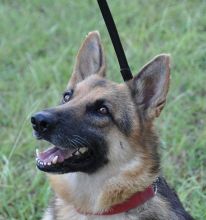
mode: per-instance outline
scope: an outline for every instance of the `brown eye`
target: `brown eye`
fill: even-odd
[[[107,107],[103,106],[101,106],[101,107],[97,109],[97,112],[103,115],[104,115],[108,114],[108,110]]]
[[[71,98],[73,94],[73,90],[71,90],[66,92],[65,92],[63,96],[63,100],[64,102],[68,102]]]

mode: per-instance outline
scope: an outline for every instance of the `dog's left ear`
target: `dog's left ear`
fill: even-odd
[[[69,82],[68,87],[72,88],[73,86],[73,89],[75,85],[89,76],[93,74],[97,74],[103,77],[105,76],[105,71],[106,67],[104,54],[103,52],[103,48],[101,44],[100,35],[98,31],[94,31],[89,33],[81,46],[77,55],[76,62],[74,68],[73,73]]]
[[[138,108],[142,113],[146,119],[152,119],[159,116],[161,111],[165,104],[166,100],[166,96],[168,91],[170,76],[170,56],[166,54],[163,54],[156,57],[142,68],[138,75],[132,79],[129,83],[129,85],[132,91],[133,97]]]

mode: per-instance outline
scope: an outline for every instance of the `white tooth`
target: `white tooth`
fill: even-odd
[[[44,166],[48,165],[46,164],[48,163],[44,162]]]
[[[43,165],[43,162],[42,161],[38,162],[42,165]]]
[[[73,154],[77,156],[81,154],[79,153],[81,152],[77,151]]]
[[[36,149],[36,156],[39,157],[39,151],[40,150]]]
[[[58,159],[58,155],[57,155],[53,158],[52,163],[55,164],[56,164]]]
[[[51,164],[51,162],[48,162],[47,165],[50,166]]]
[[[80,153],[84,154],[88,149],[89,148],[83,147],[79,149]]]

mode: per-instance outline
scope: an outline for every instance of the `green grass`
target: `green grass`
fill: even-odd
[[[108,78],[118,82],[122,81],[114,52],[96,2],[91,0],[63,0],[59,1],[51,0],[0,0],[0,138],[0,219],[23,219],[32,220],[40,218],[50,196],[50,191],[45,175],[35,169],[35,148],[39,145],[32,136],[32,131],[29,120],[32,113],[45,107],[54,105],[58,102],[70,76],[76,53],[80,44],[87,32],[97,29],[100,31],[107,56],[108,70]],[[172,77],[168,101],[167,105],[157,123],[160,131],[162,142],[162,168],[170,184],[174,186],[186,208],[197,219],[206,220],[205,204],[206,199],[206,71],[206,0],[166,0],[162,1],[158,0],[108,0],[117,24],[129,62],[134,74],[145,63],[158,53],[166,52],[172,54]]]

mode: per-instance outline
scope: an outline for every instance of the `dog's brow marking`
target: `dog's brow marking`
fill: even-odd
[[[92,86],[93,86],[93,88],[97,87],[101,87],[105,88],[106,86],[106,81],[104,80],[97,80],[99,81],[95,81]]]

